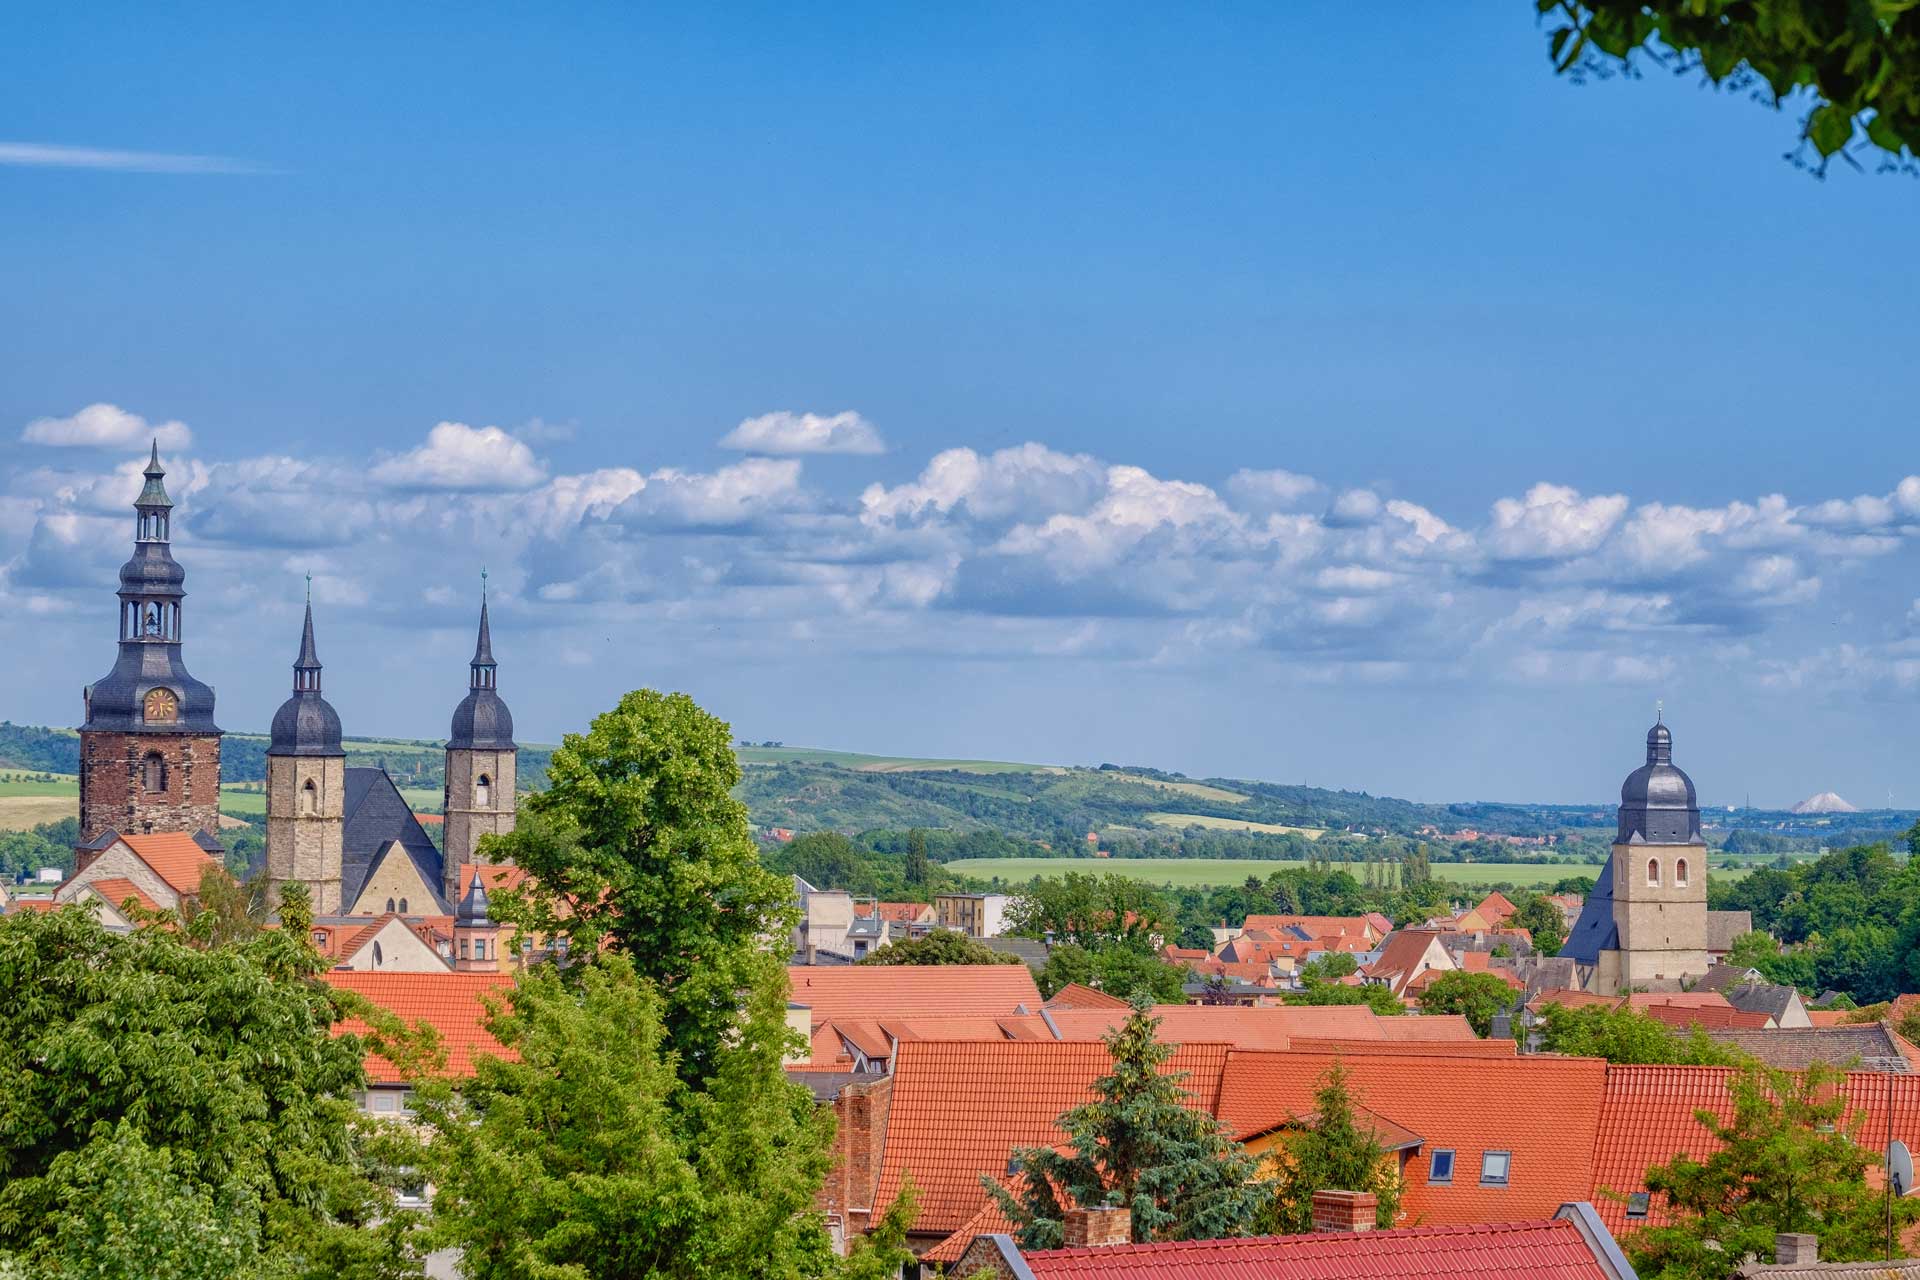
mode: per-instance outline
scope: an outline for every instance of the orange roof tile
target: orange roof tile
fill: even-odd
[[[934,909],[928,904],[912,902],[876,902],[866,909],[856,908],[855,914],[869,917],[876,916],[888,922],[915,923],[929,921],[934,918]]]
[[[1849,1016],[1856,1011],[1851,1009],[1806,1009],[1811,1026],[1818,1028],[1845,1025]]]
[[[1492,891],[1474,909],[1491,924],[1497,924],[1504,921],[1515,913],[1517,909],[1513,903],[1498,891]]]
[[[1307,1036],[1356,1041],[1415,1039],[1467,1040],[1475,1037],[1466,1019],[1457,1016],[1413,1017],[1381,1017],[1362,1005],[1294,1006],[1284,1005],[1249,1006],[1155,1005],[1152,1012],[1160,1018],[1159,1039],[1170,1042],[1206,1041],[1228,1043],[1240,1048],[1286,1049],[1293,1037]],[[1126,1018],[1125,1009],[1070,1009],[1049,1011],[1062,1039],[1074,1041],[1097,1040]]]
[[[1120,998],[1079,983],[1070,983],[1060,989],[1046,1003],[1046,1009],[1055,1010],[1066,1008],[1083,1009],[1124,1009],[1129,1007],[1128,1002]]]
[[[198,895],[202,876],[207,868],[222,866],[194,841],[193,836],[177,833],[154,833],[119,836],[121,840],[164,881],[179,894]]]
[[[1381,932],[1369,916],[1324,916],[1256,914],[1247,916],[1243,923],[1243,933],[1275,932],[1296,927],[1303,929],[1312,937],[1337,936],[1373,931],[1377,934]]]
[[[1013,1234],[1016,1228],[995,1199],[988,1197],[979,1210],[943,1240],[919,1255],[921,1261],[949,1265],[958,1261],[975,1238],[980,1235]],[[1016,1176],[995,1180],[1019,1197],[1022,1179]]]
[[[840,1018],[904,1018],[946,1015],[1010,1015],[1023,1003],[1032,1011],[1042,1003],[1031,969],[1021,963],[984,965],[899,966],[879,965],[789,967],[792,1001],[809,1007],[815,1027]]]
[[[464,897],[470,888],[475,875],[479,875],[487,892],[491,895],[505,888],[517,887],[527,879],[527,871],[514,865],[478,863],[467,863],[460,866],[456,901]]]
[[[1360,1052],[1339,1055],[1237,1051],[1231,1055],[1222,1081],[1220,1114],[1229,1129],[1245,1132],[1312,1109],[1317,1083],[1336,1059],[1345,1066],[1356,1103],[1426,1138],[1425,1152],[1446,1148],[1456,1153],[1451,1184],[1430,1184],[1424,1157],[1411,1164],[1401,1208],[1408,1221],[1431,1223],[1489,1223],[1551,1214],[1563,1203],[1587,1198],[1591,1190],[1589,1166],[1599,1125],[1606,1066],[1602,1060],[1539,1055],[1507,1058]],[[1508,1185],[1482,1187],[1479,1181],[1482,1154],[1488,1150],[1512,1153]]]
[[[1763,1029],[1772,1021],[1764,1011],[1745,1011],[1730,1006],[1723,1008],[1710,1005],[1692,1006],[1665,1004],[1655,1004],[1644,1007],[1641,1012],[1669,1026],[1683,1030],[1695,1026],[1706,1028],[1738,1028]]]
[[[1631,992],[1627,998],[1630,1007],[1643,1012],[1654,1006],[1670,1006],[1690,1008],[1707,1008],[1728,1009],[1733,1007],[1720,992],[1713,991],[1684,991],[1680,992]]]
[[[107,877],[88,882],[84,887],[93,891],[110,905],[117,909],[129,898],[134,898],[144,909],[155,910],[158,904],[131,880],[119,877]]]
[[[1732,1111],[1726,1083],[1735,1068],[1678,1066],[1611,1066],[1607,1072],[1601,1118],[1592,1160],[1592,1187],[1578,1198],[1591,1199],[1602,1219],[1613,1232],[1666,1222],[1667,1216],[1657,1196],[1646,1218],[1627,1221],[1625,1204],[1601,1193],[1608,1189],[1623,1194],[1644,1190],[1646,1170],[1684,1153],[1698,1159],[1710,1155],[1716,1145],[1695,1114],[1707,1110],[1725,1119]],[[1890,1087],[1893,1106],[1893,1137],[1911,1146],[1920,1141],[1920,1076],[1849,1072],[1844,1089],[1850,1104],[1849,1115],[1864,1114],[1862,1140],[1878,1150],[1885,1140]],[[1869,1167],[1868,1178],[1878,1185],[1879,1167]]]
[[[895,1059],[891,1102],[875,1205],[891,1204],[909,1174],[921,1197],[916,1231],[950,1233],[978,1211],[988,1198],[979,1175],[1005,1176],[1009,1154],[1015,1147],[1049,1145],[1059,1141],[1058,1115],[1090,1098],[1091,1083],[1109,1070],[1110,1058],[1104,1046],[1096,1043],[914,1041],[900,1044]],[[1184,1044],[1170,1059],[1168,1070],[1187,1074],[1183,1084],[1197,1106],[1211,1111],[1229,1052],[1225,1044]]]
[[[357,992],[378,1007],[390,1011],[409,1024],[425,1021],[439,1031],[447,1056],[446,1070],[454,1076],[472,1076],[475,1056],[484,1053],[510,1060],[518,1056],[500,1045],[480,1023],[486,1012],[481,996],[496,993],[503,997],[514,982],[511,973],[412,973],[389,971],[329,970],[320,976],[334,987]],[[400,1082],[399,1072],[379,1055],[368,1053],[366,1063],[369,1079],[379,1084]],[[364,1034],[370,1029],[359,1019],[349,1018],[333,1026],[333,1035]]]
[[[1478,1039],[1468,1027],[1468,1037],[1460,1040],[1435,1039],[1412,1041],[1380,1040],[1357,1040],[1295,1036],[1288,1047],[1291,1051],[1302,1053],[1514,1058],[1517,1052],[1516,1042],[1508,1039]]]

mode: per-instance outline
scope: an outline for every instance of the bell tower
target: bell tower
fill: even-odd
[[[444,823],[444,896],[450,903],[459,901],[460,867],[477,861],[477,847],[482,835],[510,833],[514,828],[517,755],[511,713],[497,692],[497,667],[491,649],[489,614],[483,569],[483,599],[475,653],[470,663],[470,690],[455,710],[445,756]]]
[[[1600,953],[1595,989],[1608,994],[1647,983],[1672,983],[1707,973],[1707,861],[1695,788],[1689,776],[1672,763],[1672,734],[1660,717],[1647,734],[1645,765],[1631,773],[1623,784],[1616,839],[1610,861],[1613,922],[1617,931],[1616,950]]]
[[[221,731],[214,722],[214,690],[188,673],[182,657],[184,572],[169,549],[172,502],[166,494],[156,440],[136,502],[136,539],[133,554],[119,573],[119,647],[113,670],[84,690],[85,717],[80,732],[80,835],[83,845],[110,831],[126,834],[176,832],[202,836],[202,844],[218,849]]]
[[[296,880],[308,886],[315,916],[338,915],[350,904],[342,902],[345,760],[339,716],[322,695],[322,668],[315,646],[310,578],[301,646],[294,666],[293,692],[274,715],[267,755],[267,814],[266,863],[270,892],[277,903],[282,884]]]

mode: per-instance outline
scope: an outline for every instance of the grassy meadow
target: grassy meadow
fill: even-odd
[[[1126,859],[1043,858],[985,858],[953,861],[944,865],[957,874],[983,879],[997,877],[1006,882],[1023,883],[1035,876],[1061,875],[1069,871],[1124,874],[1159,886],[1194,887],[1240,884],[1250,875],[1262,878],[1286,867],[1299,867],[1301,863],[1260,859],[1156,858]],[[1503,882],[1526,886],[1548,885],[1574,875],[1598,875],[1599,866],[1514,863],[1434,863],[1430,866],[1435,877],[1465,886]],[[1714,878],[1738,877],[1746,871],[1712,871]]]
[[[1184,814],[1168,812],[1158,812],[1145,815],[1146,821],[1159,826],[1177,829],[1193,826],[1211,829],[1256,832],[1270,834],[1293,834],[1315,839],[1324,834],[1324,829],[1259,822],[1213,816]],[[1165,861],[1185,861],[1178,858]]]

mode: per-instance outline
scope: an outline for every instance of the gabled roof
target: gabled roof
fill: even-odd
[[[1617,950],[1619,946],[1618,932],[1613,913],[1613,897],[1612,861],[1610,857],[1603,866],[1592,891],[1587,897],[1576,921],[1558,955],[1571,958],[1583,965],[1597,965],[1599,953],[1604,950]]]
[[[1063,1112],[1090,1099],[1092,1082],[1109,1071],[1112,1059],[1100,1043],[912,1041],[900,1043],[895,1057],[890,1111],[874,1205],[890,1204],[910,1175],[921,1199],[915,1231],[949,1233],[977,1213],[987,1198],[980,1175],[1004,1176],[1009,1155],[1015,1147],[1052,1145],[1062,1138],[1056,1119]],[[1197,1108],[1212,1111],[1228,1052],[1226,1045],[1189,1043],[1172,1055],[1167,1070],[1185,1074],[1183,1085]]]
[[[1130,1007],[1126,1000],[1079,983],[1069,983],[1058,991],[1046,1003],[1045,1007],[1050,1010],[1065,1009],[1126,1009]]]
[[[424,884],[435,894],[438,913],[450,912],[451,905],[438,901],[443,881],[443,859],[384,769],[368,767],[347,767],[345,771],[342,838],[342,902],[356,903],[382,850],[396,840],[414,864]]]
[[[1759,1030],[1769,1027],[1773,1020],[1764,1012],[1748,1011],[1727,1007],[1656,1004],[1647,1006],[1640,1011],[1671,1027],[1684,1030],[1697,1026],[1710,1031],[1729,1028]]]
[[[1734,940],[1745,933],[1752,932],[1751,911],[1708,910],[1707,914],[1707,949],[1712,952],[1724,952],[1730,950]]]
[[[869,1019],[959,1015],[974,1016],[1010,1015],[1022,1004],[1032,1011],[1042,1004],[1031,968],[1017,964],[919,966],[901,965],[789,966],[790,1001],[809,1007],[814,1028],[839,1019]]]
[[[201,878],[207,868],[221,866],[200,844],[193,836],[181,833],[151,833],[119,836],[119,840],[124,843],[164,881],[180,895],[198,895],[200,888]]]
[[[1316,1086],[1334,1061],[1342,1062],[1355,1103],[1425,1138],[1425,1152],[1443,1149],[1456,1152],[1451,1184],[1430,1184],[1426,1162],[1416,1162],[1407,1172],[1402,1208],[1408,1222],[1479,1223],[1550,1214],[1563,1203],[1587,1198],[1593,1188],[1588,1171],[1600,1118],[1606,1064],[1598,1059],[1535,1055],[1504,1058],[1366,1052],[1335,1054],[1235,1051],[1222,1078],[1220,1117],[1230,1130],[1244,1132],[1313,1110]],[[1511,1152],[1509,1180],[1505,1186],[1480,1186],[1481,1158],[1486,1151]]]
[[[92,891],[110,906],[117,909],[129,898],[133,898],[146,910],[155,910],[159,905],[132,881],[121,877],[107,877],[90,881],[82,886],[81,892]]]
[[[1035,1251],[1020,1254],[1031,1280],[1373,1280],[1384,1277],[1492,1280],[1624,1280],[1630,1274],[1612,1241],[1594,1227],[1567,1217],[1539,1221],[1503,1222],[1474,1226],[1425,1226],[1384,1231],[1338,1232]]]
[[[491,994],[502,1000],[515,979],[508,973],[417,973],[390,971],[330,970],[319,975],[332,986],[356,992],[410,1024],[425,1021],[438,1030],[447,1055],[446,1070],[454,1076],[472,1076],[476,1057],[484,1052],[510,1061],[518,1055],[500,1045],[480,1023],[486,1012],[481,997]],[[369,1079],[374,1083],[399,1083],[401,1078],[394,1066],[371,1052],[365,1058]],[[360,1019],[350,1018],[334,1025],[333,1035],[364,1034],[370,1029]]]
[[[1646,1169],[1684,1154],[1701,1159],[1712,1153],[1716,1145],[1695,1116],[1702,1109],[1724,1118],[1732,1112],[1727,1083],[1735,1068],[1679,1066],[1615,1066],[1608,1067],[1599,1129],[1593,1151],[1591,1197],[1610,1230],[1661,1224],[1668,1216],[1656,1196],[1645,1219],[1626,1220],[1626,1204],[1602,1194],[1609,1189],[1622,1195],[1645,1190]],[[1911,1146],[1920,1141],[1920,1076],[1852,1072],[1843,1087],[1850,1104],[1849,1115],[1863,1114],[1862,1137],[1877,1150],[1885,1140],[1889,1096],[1893,1105],[1893,1137]],[[1870,1182],[1880,1177],[1877,1165],[1868,1170]]]
[[[1724,993],[1726,1000],[1735,1008],[1755,1012],[1762,1012],[1773,1018],[1776,1023],[1783,1023],[1786,1016],[1800,1000],[1797,988],[1785,985],[1758,982],[1741,984],[1727,989]]]
[[[1419,965],[1439,940],[1440,932],[1430,929],[1401,929],[1388,937],[1376,962],[1361,969],[1365,976],[1387,980],[1395,995],[1403,994],[1420,974]],[[1449,956],[1446,967],[1453,965]]]
[[[1382,1017],[1363,1005],[1296,1006],[1194,1005],[1155,1005],[1151,1012],[1160,1019],[1158,1038],[1165,1042],[1223,1042],[1239,1048],[1287,1049],[1298,1036],[1357,1042],[1379,1042],[1391,1039],[1460,1041],[1476,1039],[1464,1017]],[[1051,1009],[1051,1017],[1063,1040],[1096,1041],[1126,1019],[1127,1009]]]
[[[1365,932],[1370,928],[1380,932],[1370,915],[1333,916],[1255,914],[1246,917],[1243,923],[1243,932],[1250,933],[1263,931],[1278,932],[1298,927],[1301,937],[1312,938]]]
[[[1909,1073],[1914,1069],[1909,1057],[1912,1048],[1885,1023],[1870,1023],[1840,1026],[1786,1029],[1709,1029],[1712,1038],[1775,1067],[1800,1070],[1817,1063],[1882,1072]]]
[[[1488,894],[1474,909],[1491,924],[1500,924],[1515,913],[1517,908],[1505,895],[1496,890]]]

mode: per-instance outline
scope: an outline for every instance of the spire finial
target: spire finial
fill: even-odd
[[[480,574],[482,582],[483,606],[486,601],[488,589],[488,569],[483,565]]]
[[[1656,699],[1656,724],[1663,724],[1663,708],[1664,704],[1663,699]]]
[[[305,573],[306,595],[306,603],[310,607],[312,599],[312,586],[313,576],[310,570]]]

